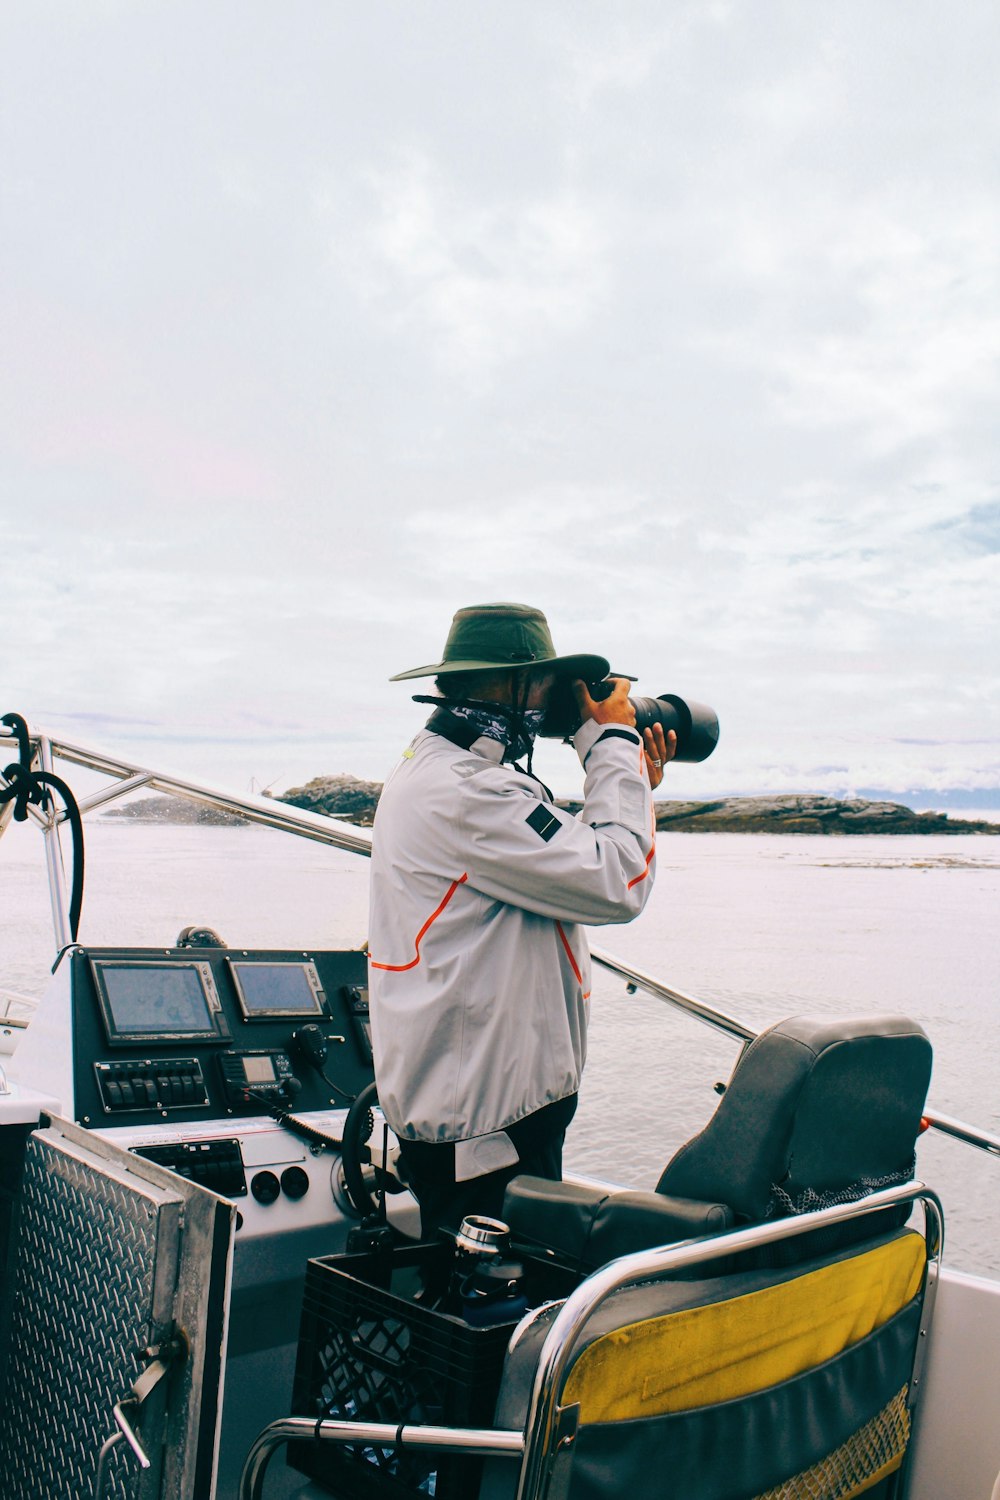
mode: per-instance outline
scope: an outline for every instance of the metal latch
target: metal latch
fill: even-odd
[[[187,1341],[182,1335],[176,1333],[158,1343],[148,1345],[140,1351],[140,1357],[147,1361],[146,1367],[133,1384],[128,1395],[112,1408],[116,1424],[143,1469],[151,1468],[151,1461],[143,1446],[135,1425],[144,1403],[177,1362],[186,1358],[188,1350]]]

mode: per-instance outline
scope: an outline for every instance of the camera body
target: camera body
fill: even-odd
[[[674,731],[677,737],[676,761],[699,762],[708,758],[715,749],[719,736],[719,722],[715,711],[707,705],[669,693],[663,693],[653,697],[629,696],[636,713],[636,726],[640,731],[657,723],[662,724],[665,734]],[[540,733],[545,738],[567,739],[578,730],[581,720],[571,680],[561,678],[555,685]],[[614,690],[614,678],[587,685],[591,697],[597,702],[605,698]]]

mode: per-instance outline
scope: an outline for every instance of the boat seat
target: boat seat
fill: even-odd
[[[912,1180],[865,1201],[620,1258],[587,1278],[564,1303],[546,1304],[523,1318],[508,1345],[491,1428],[433,1426],[434,1416],[400,1414],[402,1425],[305,1416],[271,1424],[248,1461],[241,1495],[260,1500],[266,1460],[284,1440],[298,1440],[447,1455],[459,1451],[485,1458],[481,1484],[471,1481],[459,1493],[482,1500],[584,1500],[658,1500],[667,1493],[698,1500],[897,1500],[927,1339],[942,1227],[939,1202]],[[747,1248],[806,1238],[818,1224],[838,1224],[847,1217],[862,1225],[862,1242],[791,1265],[743,1267]],[[872,1237],[872,1225],[888,1205],[908,1213],[916,1199],[924,1205],[924,1233],[902,1227]]]
[[[569,1417],[573,1441],[561,1452],[557,1432],[532,1467],[541,1475],[537,1493],[558,1493],[562,1500],[653,1500],[667,1492],[695,1500],[790,1500],[893,1496],[909,1442],[918,1342],[930,1315],[923,1307],[926,1263],[924,1235],[906,1228],[795,1266],[748,1270],[713,1278],[709,1266],[680,1279],[652,1280],[612,1294],[577,1334],[552,1406],[557,1419]],[[521,1330],[508,1351],[495,1418],[497,1429],[522,1429],[544,1443],[531,1398],[560,1309],[548,1308]],[[514,1500],[518,1476],[512,1465],[493,1460],[487,1465],[479,1500]]]
[[[795,1015],[762,1032],[744,1050],[716,1110],[704,1129],[675,1153],[662,1172],[654,1191],[617,1192],[609,1188],[520,1176],[508,1185],[503,1214],[515,1241],[529,1248],[547,1246],[563,1261],[587,1272],[617,1255],[721,1230],[730,1225],[754,1224],[841,1202],[910,1178],[931,1069],[931,1044],[920,1025],[900,1015],[830,1019]],[[788,1253],[814,1252],[815,1242]]]

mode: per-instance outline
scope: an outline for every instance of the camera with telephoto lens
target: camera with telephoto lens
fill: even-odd
[[[636,713],[636,728],[641,731],[660,722],[665,734],[673,730],[677,735],[676,761],[699,762],[708,758],[715,749],[719,736],[719,722],[715,711],[709,706],[667,692],[653,697],[629,696]],[[568,739],[579,728],[581,720],[571,680],[564,678],[556,682],[540,733],[544,738]],[[615,688],[614,677],[586,686],[591,698],[597,701],[607,698]]]

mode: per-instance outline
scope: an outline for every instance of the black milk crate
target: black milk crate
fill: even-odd
[[[405,1245],[392,1250],[317,1259],[308,1262],[293,1397],[295,1415],[364,1421],[482,1427],[492,1425],[506,1348],[518,1319],[482,1329],[412,1298],[418,1288],[430,1286],[441,1294],[447,1288],[454,1251],[448,1243]],[[346,1500],[390,1500],[415,1494],[433,1495],[436,1500],[471,1500],[478,1492],[483,1460],[422,1450],[386,1449],[336,1443],[294,1443],[289,1447],[289,1464]],[[567,1296],[578,1281],[569,1272],[545,1260],[522,1256],[529,1306]]]

